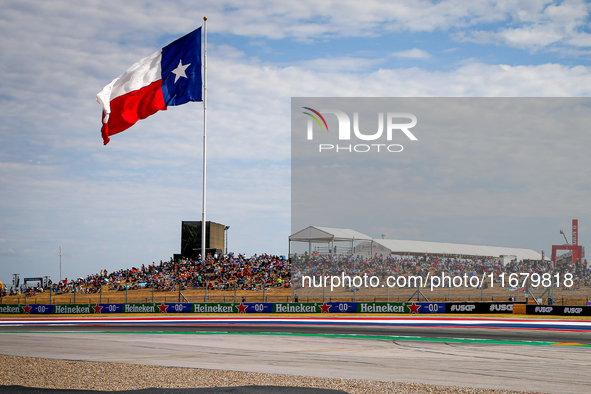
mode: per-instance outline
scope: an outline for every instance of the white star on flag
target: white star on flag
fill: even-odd
[[[182,62],[182,58],[179,62],[178,66],[177,66],[174,70],[170,71],[176,75],[174,83],[176,83],[180,77],[188,78],[187,77],[185,71],[191,64],[183,65]]]

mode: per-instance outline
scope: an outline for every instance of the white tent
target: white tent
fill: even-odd
[[[371,242],[372,237],[350,229],[345,229],[326,227],[310,226],[289,236],[289,252],[291,255],[291,242],[308,242],[308,253],[312,253],[312,243],[325,243],[329,246],[330,250],[333,250],[335,242],[346,242],[350,244],[351,252],[353,249],[353,243],[357,241],[367,241]]]
[[[345,242],[349,245],[351,254],[370,256],[380,254],[385,257],[391,254],[425,254],[472,257],[487,257],[502,258],[504,265],[513,259],[522,260],[542,260],[542,254],[530,249],[490,246],[418,241],[382,239],[376,239],[354,230],[337,228],[314,226],[310,226],[289,236],[289,252],[291,256],[291,242],[303,242],[308,243],[308,253],[311,254],[313,243],[327,244],[329,251],[333,251],[335,242]],[[354,246],[355,241],[359,244]]]
[[[375,250],[376,253],[385,252],[384,255],[395,254],[421,254],[452,255],[487,257],[493,257],[500,258],[507,257],[516,258],[519,260],[542,260],[542,254],[530,249],[502,247],[445,243],[403,240],[373,239],[372,243],[368,242],[364,242],[358,245],[355,249],[355,254],[367,254],[369,250]]]

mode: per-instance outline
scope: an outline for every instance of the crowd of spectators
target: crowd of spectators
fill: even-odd
[[[506,263],[500,258],[477,258],[454,256],[425,255],[392,255],[385,257],[377,255],[372,258],[356,256],[326,255],[296,255],[293,260],[294,276],[294,282],[296,286],[301,285],[301,276],[345,275],[353,277],[366,275],[379,277],[383,284],[388,276],[420,276],[424,278],[436,276],[440,276],[444,273],[449,276],[462,276],[466,273],[469,277],[477,275],[481,277],[486,273],[488,278],[494,273],[495,283],[501,282],[501,275],[505,274],[505,284],[510,274],[533,273],[543,274],[548,272],[553,278],[556,273],[561,274],[560,287],[566,290],[576,290],[583,286],[591,286],[591,270],[588,266],[587,261],[561,264],[555,267],[553,261],[524,260],[520,261],[514,260]],[[564,273],[572,274],[573,285],[569,287],[564,286]]]
[[[33,287],[29,287],[22,285],[16,288],[12,287],[8,290],[7,288],[0,289],[0,294],[2,297],[16,295],[24,295],[31,296],[43,292],[50,287],[48,286],[42,286],[39,284]]]
[[[289,260],[282,256],[264,254],[247,257],[241,254],[228,254],[209,257],[202,262],[197,259],[187,259],[173,260],[109,272],[103,269],[99,273],[75,279],[67,279],[54,283],[50,281],[43,286],[55,294],[74,293],[86,294],[99,292],[108,289],[114,291],[152,288],[156,291],[175,291],[190,288],[206,288],[220,290],[260,290],[264,287],[287,288],[292,286],[292,268]],[[293,260],[293,280],[298,288],[301,284],[301,276],[341,275],[358,276],[377,276],[384,282],[388,276],[439,276],[443,273],[450,276],[461,275],[478,276],[495,274],[496,281],[500,281],[501,274],[521,273],[538,274],[550,273],[552,275],[569,273],[573,275],[573,287],[560,286],[567,290],[576,290],[583,286],[591,286],[591,270],[587,266],[587,261],[563,264],[555,267],[551,261],[512,261],[506,264],[500,258],[477,258],[424,255],[390,256],[385,257],[376,255],[372,258],[336,255],[294,255]],[[22,286],[3,290],[3,295],[26,294],[30,296],[45,290],[40,286],[28,288]]]
[[[90,275],[72,280],[67,278],[59,282],[46,284],[45,291],[50,290],[55,294],[72,293],[87,294],[101,292],[107,288],[114,291],[123,290],[132,290],[140,288],[152,288],[156,291],[175,291],[190,288],[204,288],[224,290],[260,290],[273,287],[285,288],[291,286],[291,275],[289,261],[285,257],[265,254],[246,257],[241,254],[228,254],[205,258],[205,262],[198,259],[181,259],[176,261],[172,259],[168,261],[124,269],[111,272],[103,270],[96,274]],[[11,288],[9,295],[22,294],[33,295],[44,290],[43,288],[25,288],[21,286],[17,289]]]

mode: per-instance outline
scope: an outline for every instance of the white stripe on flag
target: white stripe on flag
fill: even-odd
[[[156,81],[161,79],[161,49],[152,54],[143,58],[134,64],[120,76],[116,78],[99,92],[97,96],[97,100],[103,107],[107,115],[110,113],[110,101],[120,96],[140,89]]]

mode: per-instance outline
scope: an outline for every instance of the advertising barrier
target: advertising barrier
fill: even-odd
[[[393,313],[397,314],[410,313],[408,308],[405,308],[404,302],[375,302],[371,303],[361,302],[358,305],[356,312],[359,313]]]
[[[405,308],[408,308],[408,313],[416,313],[420,314],[431,313],[435,313],[439,314],[446,313],[446,302],[417,302],[409,303],[405,303]]]
[[[269,303],[246,303],[234,304],[234,307],[237,313],[273,313],[274,303]]]
[[[24,313],[21,306],[17,305],[0,305],[0,314],[17,314]]]
[[[189,312],[196,313],[274,313],[274,303],[263,302],[257,303],[244,303],[201,303],[187,304],[188,305],[193,305]]]
[[[526,314],[537,315],[548,315],[571,316],[591,316],[591,307],[585,306],[561,306],[553,305],[555,306],[535,305],[526,305]]]
[[[156,306],[156,304],[150,303],[133,303],[131,304],[113,304],[116,305],[120,305],[124,313],[155,313],[160,311]],[[113,313],[108,309],[100,309],[95,311],[95,313]]]
[[[513,303],[511,302],[453,302],[449,303],[446,303],[446,313],[461,314],[480,314],[513,313]]]
[[[591,306],[567,306],[527,305],[523,303],[498,302],[362,302],[272,303],[268,302],[250,303],[187,303],[173,302],[171,303],[137,303],[117,304],[111,303],[89,304],[54,304],[0,305],[0,314],[51,314],[55,315],[72,314],[166,313],[203,314],[221,313],[226,314],[234,313],[293,314],[326,313],[375,314],[504,314],[512,313],[535,315],[591,316]]]

